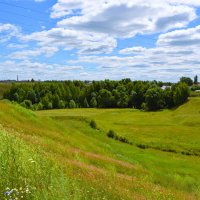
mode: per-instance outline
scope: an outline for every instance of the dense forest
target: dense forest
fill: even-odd
[[[165,84],[161,82],[153,81],[132,81],[129,79],[125,79],[118,81],[111,81],[111,80],[87,82],[81,81],[68,81],[58,82],[54,81],[50,82],[40,82],[18,83],[13,83],[11,89],[4,94],[4,98],[5,98],[18,103],[27,108],[34,110],[51,109],[74,108],[134,108],[148,110],[157,110],[165,108],[171,108],[183,104],[187,99],[189,95],[189,89],[188,84],[183,81],[181,81],[175,84],[166,84],[169,86],[161,87]]]

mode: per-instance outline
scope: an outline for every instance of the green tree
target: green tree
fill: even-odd
[[[96,108],[97,106],[97,104],[96,97],[93,97],[90,102],[90,106],[93,108]]]
[[[37,110],[42,110],[44,106],[43,105],[40,101],[37,106]]]
[[[42,102],[44,110],[45,109],[52,109],[53,107],[52,103],[49,98],[47,94],[44,98],[43,96],[41,103]]]
[[[65,105],[64,101],[60,100],[59,103],[59,108],[63,109],[64,107],[65,109]]]
[[[194,78],[194,84],[197,85],[198,83],[198,78],[197,74]]]
[[[23,88],[18,88],[17,92],[19,96],[19,102],[23,102],[25,97],[26,93]]]
[[[21,105],[26,108],[28,109],[32,109],[32,102],[29,100],[24,100],[22,104]]]
[[[98,101],[98,105],[103,108],[107,108],[112,107],[113,100],[114,100],[112,96],[112,93],[109,91],[105,89],[101,89],[99,92]]]
[[[181,105],[182,104],[187,101],[190,92],[189,91],[188,85],[185,83],[181,82],[181,83],[175,85],[173,89],[173,97],[174,105],[177,106]]]
[[[134,95],[135,95],[134,97],[133,106],[136,108],[140,109],[143,102],[145,102],[145,94],[148,88],[146,83],[145,83],[141,81],[138,81],[134,83],[134,87],[133,90],[135,91]]]
[[[84,108],[89,108],[89,105],[87,99],[85,97],[83,104]]]
[[[120,98],[117,102],[117,106],[120,108],[127,108],[128,106],[129,99],[127,94],[126,96],[126,93],[121,93],[120,96]]]
[[[76,104],[74,100],[70,100],[69,104],[69,108],[72,108],[70,109],[75,108],[76,108]]]
[[[137,98],[137,94],[133,89],[130,93],[129,100],[129,104],[128,102],[129,107],[134,107],[136,104]]]
[[[117,107],[124,108],[128,107],[129,97],[128,98],[126,87],[122,85],[120,85],[114,90],[113,91],[114,94]],[[129,79],[123,79],[122,81],[126,83],[126,80],[128,84],[129,83]]]
[[[34,90],[30,90],[32,91],[28,91],[27,95],[27,99],[31,101],[33,105],[34,104],[35,104],[37,100],[36,95]]]
[[[173,93],[171,89],[170,88],[166,88],[164,91],[164,100],[167,108],[172,108],[174,105],[173,97]]]
[[[19,96],[17,92],[15,94],[14,92],[13,99],[12,100],[16,102],[19,102]]]
[[[180,80],[180,82],[186,83],[188,86],[192,86],[193,84],[193,80],[191,78],[187,77],[181,77]]]
[[[60,99],[58,95],[59,94],[55,94],[52,99],[52,102],[53,108],[60,108]]]
[[[164,98],[163,91],[160,87],[157,87],[153,88],[149,88],[146,93],[145,96],[145,102],[148,110],[156,110],[160,109],[164,107]]]

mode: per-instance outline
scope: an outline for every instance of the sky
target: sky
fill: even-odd
[[[130,78],[133,80],[141,80],[178,81],[180,77],[185,76],[193,78],[196,75],[200,75],[200,0],[93,0],[0,0],[0,80],[15,79],[18,74],[19,80],[25,80],[33,78],[36,80],[101,80],[108,79],[117,80],[125,78]]]

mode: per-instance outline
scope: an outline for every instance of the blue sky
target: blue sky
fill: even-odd
[[[151,80],[176,81],[182,76],[188,76],[192,78],[196,75],[200,75],[199,46],[200,48],[200,0],[154,0],[150,1],[140,0],[69,0],[0,0],[0,80],[5,79],[16,79],[17,75],[20,79],[61,80],[72,80],[76,79],[83,80],[91,80],[131,78],[133,80]]]

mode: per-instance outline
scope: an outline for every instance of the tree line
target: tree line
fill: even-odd
[[[129,79],[122,79],[124,80],[116,81],[109,80],[88,82],[82,81],[70,81],[58,82],[54,81],[42,82],[18,83],[13,83],[11,88],[3,94],[5,98],[18,103],[24,107],[35,110],[50,109],[75,108],[134,108],[148,110],[157,110],[165,108],[171,108],[182,104],[187,101],[189,94],[189,88],[187,83],[181,81],[175,84],[167,83],[165,88],[161,88],[165,83],[154,81],[132,81]]]

